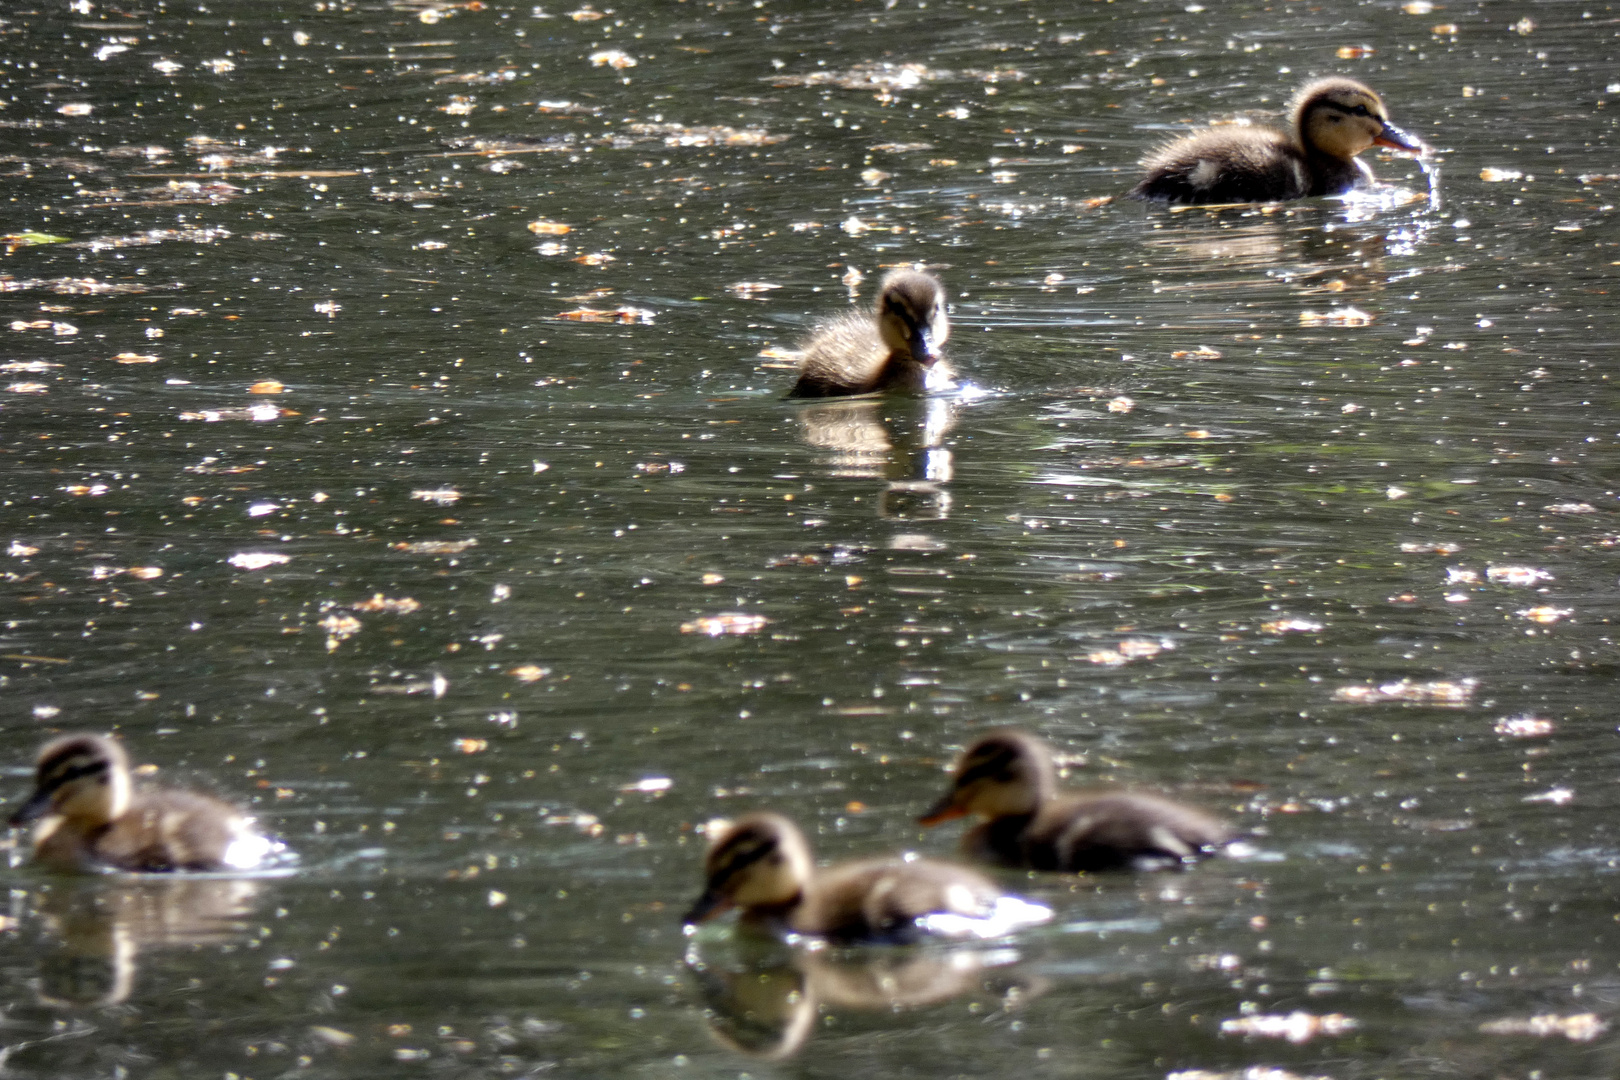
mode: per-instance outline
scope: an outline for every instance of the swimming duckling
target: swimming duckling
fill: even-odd
[[[956,765],[952,787],[919,821],[928,826],[973,813],[987,820],[965,833],[962,847],[975,857],[1004,866],[1046,870],[1083,871],[1148,866],[1166,860],[1187,863],[1215,852],[1231,838],[1225,823],[1202,811],[1155,796],[1131,792],[1058,793],[1056,771],[1049,748],[1039,738],[1011,727],[990,731],[966,749]]]
[[[1141,160],[1144,176],[1127,194],[1134,199],[1190,204],[1278,201],[1344,193],[1361,183],[1375,182],[1370,168],[1355,156],[1373,145],[1420,153],[1427,149],[1420,140],[1390,123],[1383,102],[1373,90],[1350,78],[1334,77],[1308,83],[1296,94],[1291,109],[1291,132],[1263,127],[1224,127],[1207,129],[1160,146]]]
[[[872,313],[849,312],[821,325],[802,349],[798,380],[788,397],[825,397],[899,390],[917,393],[951,388],[954,373],[938,352],[949,336],[945,290],[939,280],[928,273],[898,268],[884,277]]]
[[[682,921],[692,927],[734,906],[742,910],[744,924],[773,933],[811,936],[844,943],[908,943],[928,936],[992,938],[1050,919],[1051,910],[1006,894],[978,871],[944,862],[894,857],[860,860],[816,870],[804,835],[789,819],[773,813],[754,813],[734,822],[711,825],[711,844],[705,860],[706,889]]]
[[[34,861],[59,870],[117,870],[141,872],[208,871],[255,868],[283,846],[255,832],[252,819],[222,800],[188,791],[167,788],[137,789],[132,786],[128,756],[118,740],[91,734],[73,734],[50,741],[39,751],[34,794],[9,819],[13,828],[38,820],[32,840]]]

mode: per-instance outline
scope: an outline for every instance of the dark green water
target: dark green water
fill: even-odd
[[[303,856],[296,876],[253,882],[72,882],[16,867],[1,948],[4,1067],[16,1076],[1194,1076],[1591,1077],[1615,1072],[1620,982],[1615,708],[1617,396],[1613,389],[1618,12],[1607,4],[1321,5],[1009,2],[532,4],[48,3],[0,11],[0,147],[5,231],[67,238],[12,246],[3,263],[5,356],[0,357],[0,714],[16,798],[41,738],[60,729],[116,730],[167,778],[239,797]],[[1164,789],[1231,816],[1259,853],[1177,874],[1010,881],[1059,913],[1011,950],[807,960],[705,937],[692,966],[676,918],[699,889],[700,822],[766,805],[797,817],[828,859],[906,847],[944,855],[955,838],[915,827],[955,750],[987,723],[1025,724],[1085,761],[1072,777]],[[1117,201],[1145,147],[1199,121],[1277,109],[1307,76],[1361,76],[1439,155],[1439,202],[1168,214]],[[953,292],[952,360],[986,395],[962,402],[802,405],[780,400],[792,377],[761,355],[847,303],[846,273],[925,261]],[[1296,1013],[1350,1018],[1302,1041],[1222,1031],[1222,1021]],[[1429,183],[1410,159],[1383,160],[1379,175],[1421,195]]]

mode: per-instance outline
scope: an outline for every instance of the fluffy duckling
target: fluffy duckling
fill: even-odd
[[[849,312],[821,325],[802,349],[799,377],[789,397],[827,397],[897,390],[919,393],[952,387],[953,371],[938,353],[949,335],[945,290],[939,280],[928,273],[898,268],[884,277],[872,313]]]
[[[1340,194],[1374,179],[1370,168],[1355,156],[1374,145],[1418,153],[1427,149],[1420,140],[1390,123],[1383,102],[1373,90],[1351,78],[1333,77],[1308,83],[1295,96],[1291,110],[1291,133],[1263,127],[1214,127],[1160,146],[1141,160],[1144,176],[1127,194],[1134,199],[1186,204],[1264,202]]]
[[[733,822],[711,825],[711,844],[705,860],[706,889],[682,921],[692,927],[734,906],[741,909],[744,924],[770,932],[815,937],[842,943],[906,943],[929,937],[994,938],[1051,918],[1051,910],[1006,894],[977,871],[945,862],[895,857],[860,860],[816,870],[805,835],[790,820],[773,813],[754,813]]]
[[[962,847],[974,856],[1000,865],[1041,870],[1082,871],[1148,866],[1166,860],[1187,863],[1215,852],[1231,838],[1225,823],[1202,811],[1155,796],[1130,792],[1093,792],[1058,794],[1056,770],[1048,747],[1039,738],[1014,728],[991,730],[965,750],[955,767],[955,778],[949,791],[919,821],[928,826],[972,813],[987,820],[965,833]]]
[[[38,821],[32,840],[34,861],[58,870],[116,870],[142,872],[238,870],[256,868],[282,846],[255,832],[252,820],[232,805],[209,796],[176,789],[137,789],[131,783],[129,757],[120,743],[110,737],[74,733],[48,742],[38,754],[34,794],[9,819],[13,828]]]

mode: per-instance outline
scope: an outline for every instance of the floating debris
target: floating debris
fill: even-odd
[[[285,416],[298,416],[297,412],[269,404],[261,404],[243,408],[231,408],[211,410],[186,411],[179,414],[180,420],[200,420],[206,422],[215,422],[244,420],[254,422],[266,422],[275,420]]]
[[[625,130],[639,137],[661,139],[666,147],[710,147],[717,146],[756,147],[774,145],[789,140],[791,136],[773,134],[762,128],[752,127],[739,129],[724,125],[704,126],[689,126],[673,123],[633,123],[626,126]]]
[[[588,58],[591,64],[596,67],[607,66],[617,70],[623,70],[637,66],[637,60],[622,50],[614,48],[601,50],[591,53]]]
[[[742,281],[726,286],[727,291],[743,299],[762,299],[762,294],[774,290],[782,288],[780,284],[761,282]]]
[[[260,570],[270,566],[286,564],[291,561],[291,557],[285,554],[266,552],[241,552],[231,555],[227,561],[232,566],[245,570]]]
[[[1259,1014],[1221,1021],[1221,1033],[1268,1038],[1282,1038],[1292,1043],[1301,1044],[1319,1036],[1339,1036],[1355,1030],[1360,1026],[1353,1018],[1337,1013],[1320,1016],[1298,1011],[1285,1015],[1273,1014]]]
[[[438,541],[400,542],[389,545],[392,549],[410,553],[429,554],[459,554],[477,545],[476,538],[458,541]]]
[[[1223,354],[1218,350],[1202,345],[1192,350],[1176,350],[1171,353],[1171,359],[1190,359],[1201,360],[1221,358]]]
[[[1323,312],[1306,311],[1300,313],[1298,319],[1300,326],[1323,326],[1360,327],[1370,325],[1374,318],[1371,314],[1353,307],[1342,307]]]
[[[564,235],[572,231],[572,227],[564,223],[542,219],[530,222],[527,227],[529,231],[538,235]]]
[[[1270,634],[1281,634],[1293,632],[1317,632],[1324,628],[1323,624],[1314,620],[1303,618],[1290,618],[1271,621],[1260,624],[1261,631]]]
[[[459,501],[462,496],[458,490],[449,488],[439,489],[418,489],[411,492],[411,498],[432,503],[441,506],[449,506]]]
[[[1542,737],[1551,734],[1555,726],[1552,720],[1526,715],[1498,719],[1493,728],[1494,733],[1519,738]]]
[[[757,633],[771,621],[764,616],[744,613],[723,613],[718,615],[701,617],[691,622],[681,624],[680,632],[686,634],[701,634],[714,637],[726,635],[745,635]]]
[[[1341,687],[1334,691],[1333,700],[1363,704],[1394,702],[1454,706],[1468,704],[1478,684],[1478,679],[1468,678],[1456,681],[1440,680],[1419,683],[1405,679],[1376,686],[1364,685]]]
[[[1610,1025],[1592,1013],[1564,1016],[1547,1014],[1524,1018],[1513,1018],[1491,1021],[1480,1025],[1479,1031],[1486,1034],[1509,1035],[1526,1035],[1538,1037],[1559,1036],[1578,1042],[1592,1041],[1607,1031]]]
[[[1492,566],[1487,569],[1487,578],[1494,583],[1522,587],[1532,586],[1540,582],[1553,580],[1553,575],[1546,570],[1525,566]]]
[[[1509,182],[1524,179],[1526,174],[1518,170],[1487,167],[1482,169],[1479,175],[1479,179],[1484,182],[1491,183]]]
[[[506,674],[517,679],[521,682],[530,683],[540,681],[551,673],[550,668],[532,664],[526,664],[508,670]]]
[[[1517,611],[1518,616],[1543,625],[1551,625],[1573,614],[1573,609],[1556,607],[1549,605],[1542,605]]]
[[[389,598],[379,591],[369,599],[350,605],[352,610],[392,614],[406,614],[415,612],[421,609],[420,602],[412,598]]]
[[[651,324],[656,317],[656,313],[650,310],[627,305],[612,309],[580,308],[560,313],[555,317],[586,322],[604,322],[624,324]]]

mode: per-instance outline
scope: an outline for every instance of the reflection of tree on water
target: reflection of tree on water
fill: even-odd
[[[133,990],[140,952],[154,949],[219,945],[244,937],[260,895],[260,882],[237,878],[176,878],[128,880],[101,878],[55,882],[38,890],[30,900],[45,933],[57,947],[45,953],[36,990],[42,1004],[71,1007],[96,1007],[123,1003]]]
[[[811,446],[827,452],[819,460],[833,478],[884,479],[887,485],[879,501],[880,516],[898,518],[946,518],[951,500],[945,486],[953,477],[952,453],[942,443],[956,422],[957,404],[947,397],[887,397],[819,401],[798,409],[802,438]]]
[[[791,948],[776,942],[736,937],[725,957],[705,959],[694,945],[685,960],[706,1005],[710,1033],[724,1046],[752,1057],[778,1061],[797,1055],[809,1038],[821,1009],[891,1013],[928,1006],[977,992],[994,997],[1004,1011],[1013,1009],[1042,989],[1041,981],[1012,967],[1021,958],[1015,949],[972,947],[862,950],[831,954]]]

